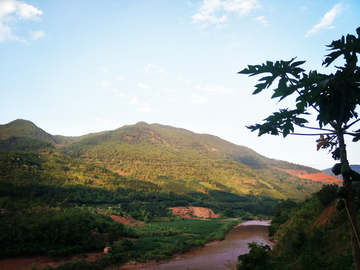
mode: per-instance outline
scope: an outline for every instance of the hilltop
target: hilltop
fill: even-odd
[[[178,194],[188,194],[192,192],[199,192],[216,195],[218,191],[241,195],[259,195],[285,199],[285,198],[302,199],[307,195],[319,189],[322,182],[327,183],[329,179],[322,180],[311,178],[312,173],[318,176],[321,172],[312,168],[283,161],[267,158],[244,146],[239,146],[212,135],[195,133],[184,129],[156,124],[139,123],[122,127],[115,130],[89,134],[77,137],[54,136],[44,131],[31,122],[24,120],[16,120],[8,124],[0,126],[0,143],[4,146],[1,150],[24,150],[29,152],[29,144],[34,148],[45,147],[52,147],[54,152],[65,157],[83,162],[90,168],[106,171],[110,171],[129,180],[126,185],[135,189],[142,188],[158,191],[174,192]],[[94,175],[95,179],[88,178],[90,185],[98,185],[102,180]],[[68,171],[67,175],[75,177],[75,175]],[[338,182],[337,178],[333,178],[329,181]],[[293,171],[303,172],[298,174]]]

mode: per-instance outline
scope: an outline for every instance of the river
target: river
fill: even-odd
[[[270,245],[268,238],[268,231],[267,227],[271,223],[268,221],[247,221],[231,230],[226,236],[225,240],[194,250],[179,255],[171,259],[166,263],[141,269],[152,270],[213,270],[234,270],[237,262],[237,257],[242,254],[248,253],[248,248],[247,243],[256,242]]]

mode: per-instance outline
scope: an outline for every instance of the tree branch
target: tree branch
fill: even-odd
[[[309,134],[305,133],[290,133],[292,132],[288,133],[288,135],[292,135],[307,136],[313,136],[328,135],[334,135],[334,133],[323,133],[313,134],[307,133]],[[283,132],[281,131],[277,131],[282,134]]]
[[[353,125],[360,121],[360,118],[358,119],[352,123],[344,127],[345,130],[349,128]]]
[[[332,132],[334,133],[334,131],[329,129],[317,128],[313,127],[301,126],[299,127],[308,129],[317,130],[322,130]]]

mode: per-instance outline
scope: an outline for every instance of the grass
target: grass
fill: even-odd
[[[204,245],[205,243],[218,240],[223,240],[228,231],[239,223],[231,219],[216,219],[204,220],[188,219],[169,222],[153,223],[148,224],[150,230],[153,225],[156,230],[162,228],[165,230],[175,230],[177,234],[165,237],[159,236],[144,237],[137,239],[131,249],[126,251],[126,256],[125,257],[142,262],[149,260],[154,260],[159,261],[171,258],[173,254],[186,252],[190,250]]]
[[[182,220],[170,222],[156,223],[157,224],[155,225],[167,227],[165,226],[174,227],[181,229],[183,233],[205,236],[214,232],[220,229],[223,225],[233,221],[234,220],[226,219],[214,219],[204,220],[192,219],[188,219],[186,220]]]
[[[93,263],[82,261],[76,261],[67,263],[60,266],[61,270],[70,270],[79,269],[93,270],[102,269],[106,266],[118,267],[131,260],[140,262],[153,261],[162,261],[170,259],[174,254],[183,253],[202,246],[208,242],[224,239],[226,234],[239,222],[229,219],[220,219],[202,220],[182,220],[170,222],[152,223],[148,224],[150,230],[153,225],[155,230],[163,229],[164,231],[169,230],[176,231],[177,234],[169,236],[159,236],[141,237],[137,239],[131,238],[127,238],[114,243],[113,250],[98,262]],[[46,270],[54,269],[50,267]]]

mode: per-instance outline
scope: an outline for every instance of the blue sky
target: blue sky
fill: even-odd
[[[294,57],[307,61],[303,68],[329,73],[333,70],[321,66],[328,45],[331,41],[349,33],[355,34],[355,29],[360,26],[360,2],[356,0],[296,1],[274,0],[212,0],[198,1],[164,0],[99,1],[95,0],[46,0],[30,1],[0,0],[0,125],[19,118],[29,120],[53,135],[80,136],[88,133],[114,129],[142,121],[184,128],[194,132],[211,134],[236,144],[247,146],[267,157],[284,160],[321,169],[331,167],[334,162],[326,150],[316,151],[316,137],[289,137],[285,139],[268,135],[260,137],[246,129],[246,125],[261,121],[279,107],[292,107],[292,101],[277,104],[276,100],[270,100],[271,93],[251,96],[257,79],[236,74],[249,64],[260,64],[265,61],[288,60]],[[360,143],[355,144],[348,141],[348,153],[351,164],[360,164]]]

